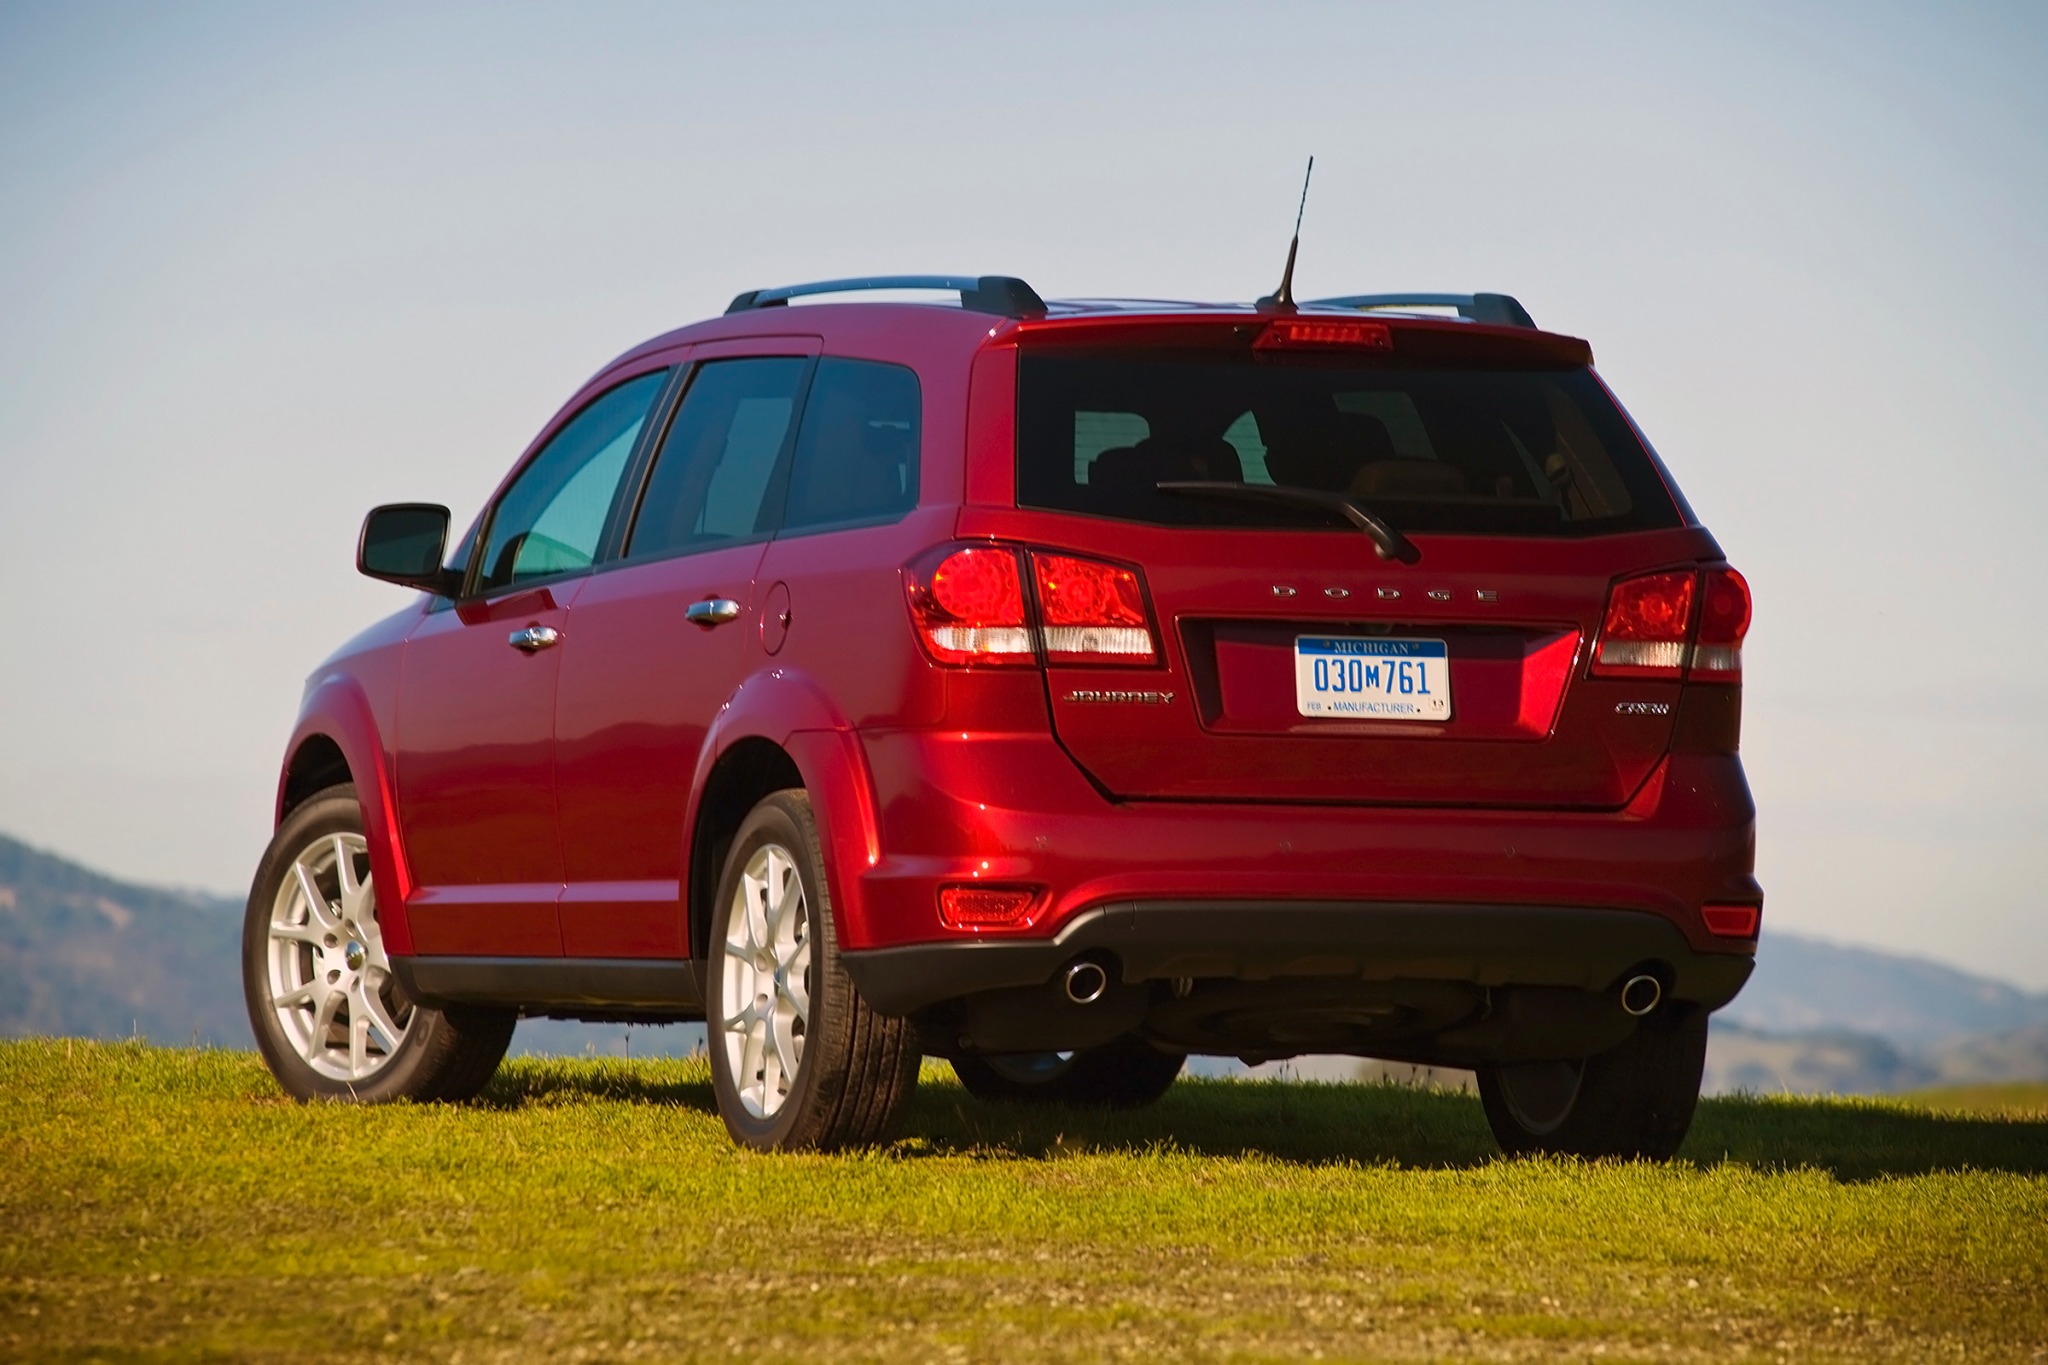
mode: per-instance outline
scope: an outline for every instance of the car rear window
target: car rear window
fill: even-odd
[[[1566,537],[1674,526],[1682,520],[1654,465],[1620,411],[1588,370],[1409,369],[1315,356],[1026,353],[1020,357],[1017,471],[1019,504],[1164,525],[1345,527],[1341,514],[1274,503],[1160,491],[1159,482],[1190,481],[1271,485],[1345,494],[1400,530]]]

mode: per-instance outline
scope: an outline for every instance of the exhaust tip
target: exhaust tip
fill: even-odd
[[[1074,1003],[1082,1005],[1092,1004],[1104,995],[1109,984],[1108,974],[1100,964],[1090,961],[1080,961],[1067,966],[1063,979],[1063,987],[1066,997]]]
[[[1639,974],[1628,979],[1621,987],[1620,999],[1623,1010],[1631,1016],[1642,1017],[1656,1009],[1662,998],[1662,984],[1656,977],[1646,974]]]

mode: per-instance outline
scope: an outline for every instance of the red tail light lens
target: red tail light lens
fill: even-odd
[[[1757,938],[1760,926],[1761,907],[1753,904],[1709,904],[1702,907],[1702,918],[1709,932],[1718,936],[1742,939]]]
[[[1122,566],[1058,554],[1033,552],[1031,558],[1043,623],[1043,635],[1048,662],[1151,665],[1159,659],[1136,571]]]
[[[1647,575],[1618,582],[1612,588],[1592,668],[1594,676],[1677,680],[1682,674],[1686,659],[1697,575],[1688,570]]]
[[[1751,596],[1745,579],[1732,568],[1718,567],[1703,571],[1701,609],[1690,675],[1694,681],[1741,682],[1741,647],[1751,620]]]
[[[1376,321],[1293,318],[1275,320],[1269,324],[1254,343],[1254,350],[1317,348],[1364,348],[1382,350],[1393,350],[1392,332],[1386,323]]]
[[[1036,889],[949,885],[939,890],[939,916],[942,924],[953,929],[1017,928],[1028,927],[1034,917],[1038,896]]]
[[[905,569],[905,585],[920,642],[935,662],[948,665],[1030,665],[1036,662],[1032,637],[1027,622],[1017,554],[1010,548],[995,546],[943,547]]]

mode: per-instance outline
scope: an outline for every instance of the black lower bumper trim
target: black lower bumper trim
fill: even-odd
[[[1700,953],[1669,920],[1644,912],[1559,907],[1332,902],[1176,901],[1111,904],[1077,915],[1052,939],[976,940],[846,952],[842,959],[864,997],[877,1011],[898,1016],[988,990],[1045,984],[1061,966],[1082,953],[1114,956],[1124,981],[1219,978],[1252,981],[1286,977],[1426,980],[1605,990],[1645,963],[1661,966],[1669,996],[1713,1010],[1733,999],[1754,967],[1750,953]]]

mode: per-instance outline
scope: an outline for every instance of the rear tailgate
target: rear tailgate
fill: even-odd
[[[960,529],[1120,562],[1141,574],[1164,652],[1154,667],[1049,665],[1046,676],[1057,738],[1106,791],[1127,798],[1569,808],[1621,806],[1669,747],[1678,681],[1592,678],[1587,661],[1616,579],[1720,557],[1666,489],[1662,473],[1570,339],[1450,323],[1372,325],[1363,348],[1274,349],[1257,341],[1263,322],[1240,317],[1152,330],[1135,346],[1113,323],[1096,332],[1069,322],[1016,344],[1016,506],[966,508]],[[1406,535],[1417,553],[1406,563],[1327,508],[1271,504],[1273,492],[1290,497],[1340,494]]]
[[[1695,531],[1662,532],[1598,542],[1514,546],[1418,537],[1425,558],[1415,567],[1379,562],[1364,537],[1234,531],[1228,556],[1213,556],[1214,531],[1196,537],[1163,528],[1119,527],[1113,536],[1064,516],[1004,528],[1016,538],[1119,559],[1142,568],[1167,647],[1163,671],[1053,666],[1046,672],[1055,727],[1061,743],[1102,786],[1119,797],[1604,808],[1622,805],[1667,750],[1680,683],[1586,677],[1586,662],[1612,579],[1635,570],[1713,557],[1713,546]],[[1365,643],[1359,671],[1386,669],[1398,646],[1443,645],[1449,692],[1446,718],[1394,719],[1302,714],[1297,688],[1297,646],[1329,641]]]

